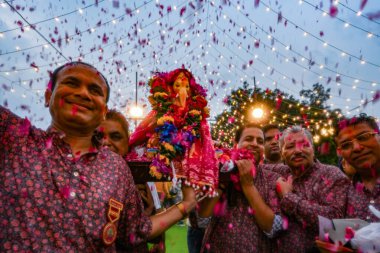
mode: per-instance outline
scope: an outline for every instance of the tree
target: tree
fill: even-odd
[[[272,90],[267,89],[263,90],[257,87],[253,87],[245,82],[242,87],[232,91],[223,101],[230,107],[216,117],[216,121],[212,126],[212,135],[214,139],[231,147],[233,144],[235,132],[241,125],[249,122],[253,122],[261,126],[268,124],[276,124],[283,129],[291,125],[300,125],[308,129],[313,134],[317,157],[321,162],[325,162],[331,164],[337,164],[337,159],[335,145],[333,139],[334,132],[333,125],[341,115],[341,109],[329,110],[326,104],[330,96],[330,89],[326,89],[319,83],[314,84],[312,89],[305,90],[301,90],[300,95],[304,99],[301,101],[285,93],[278,89]],[[260,108],[265,112],[263,117],[259,119],[252,118],[252,112],[254,108]]]
[[[322,84],[316,83],[317,84],[313,84],[313,89],[303,90],[300,91],[300,96],[309,99],[309,101],[307,101],[303,100],[302,103],[304,103],[308,104],[313,107],[318,108],[324,109],[327,108],[326,105],[327,102],[330,97],[330,93],[331,89],[330,88],[326,89],[325,88]]]

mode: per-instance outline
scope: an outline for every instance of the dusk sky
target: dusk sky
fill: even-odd
[[[22,117],[28,117],[37,127],[46,128],[50,122],[49,110],[44,107],[44,91],[49,79],[49,72],[70,60],[82,60],[95,66],[106,76],[111,84],[111,94],[109,108],[116,108],[126,113],[129,107],[134,104],[135,95],[136,73],[138,77],[138,103],[145,106],[144,113],[149,111],[147,81],[154,71],[169,71],[183,66],[191,70],[200,84],[207,88],[212,119],[225,108],[223,100],[233,88],[242,87],[244,80],[253,87],[255,76],[257,86],[263,89],[279,89],[299,99],[300,89],[308,89],[318,82],[331,89],[331,98],[327,104],[333,108],[341,108],[346,115],[353,115],[363,111],[380,119],[378,96],[380,88],[380,0],[358,1],[304,1],[300,0],[274,1],[267,0],[257,1],[127,1],[108,0],[88,1],[54,1],[50,0],[6,1],[0,0],[0,103]],[[10,10],[9,2],[17,11]],[[369,102],[375,97],[375,102]]]

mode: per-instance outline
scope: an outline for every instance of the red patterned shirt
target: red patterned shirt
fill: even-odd
[[[279,252],[286,252],[303,253],[314,246],[314,243],[318,234],[318,215],[331,219],[344,217],[347,193],[350,183],[347,177],[336,167],[315,162],[314,165],[307,169],[302,176],[293,180],[293,192],[287,193],[282,199],[280,203],[281,209],[288,219],[288,228],[278,239]],[[286,178],[290,175],[290,167],[281,164],[275,165],[263,165],[267,169],[274,171],[281,174]]]
[[[356,182],[349,190],[347,204],[346,216],[352,218],[359,218],[364,220],[368,222],[380,222],[380,218],[377,218],[370,210],[368,206],[370,205],[374,206],[378,210],[380,210],[380,180],[378,180],[377,183],[372,191],[368,190],[364,185],[364,184],[360,182]]]
[[[0,252],[116,252],[115,243],[107,248],[102,241],[102,229],[107,222],[108,203],[111,197],[125,205],[118,223],[118,234],[117,243],[127,251],[147,251],[145,241],[152,227],[150,219],[143,214],[143,206],[129,169],[122,158],[107,148],[101,148],[77,157],[73,157],[70,146],[62,140],[62,135],[55,131],[43,131],[31,126],[27,119],[21,119],[6,109],[0,107],[0,219],[1,226],[0,237]]]
[[[251,209],[249,204],[242,191],[238,191],[231,184],[226,190],[225,198],[222,196],[217,205],[218,212],[214,214],[212,219],[206,230],[202,248],[202,252],[211,252],[216,253],[233,252],[245,253],[264,252],[266,253],[275,252],[275,239],[269,239],[259,227],[256,222],[254,216],[254,210]],[[275,213],[279,213],[278,200],[275,190],[275,183],[280,175],[269,171],[265,171],[258,169],[257,174],[254,180],[254,184],[263,199],[272,209]]]

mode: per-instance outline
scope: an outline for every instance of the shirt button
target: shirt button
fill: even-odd
[[[366,219],[369,220],[370,218],[370,216],[367,216]]]
[[[80,174],[76,171],[72,174],[76,177],[80,176],[78,175]]]
[[[370,204],[374,204],[375,202],[376,201],[372,200],[371,199]]]
[[[72,158],[72,154],[68,154],[67,156],[68,158]]]
[[[71,192],[70,195],[70,196],[74,198],[76,195],[76,193],[75,192]]]

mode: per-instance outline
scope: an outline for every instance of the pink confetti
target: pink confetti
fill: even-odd
[[[34,62],[30,64],[31,67],[35,69],[36,72],[40,71],[39,70],[39,68]]]
[[[45,144],[45,148],[48,149],[50,149],[52,146],[52,139],[54,138],[50,137],[46,140]]]
[[[62,197],[66,199],[68,199],[70,195],[71,190],[69,186],[67,185],[65,185],[65,186],[61,188],[60,192]]]
[[[223,199],[225,200],[221,200],[214,206],[214,210],[213,211],[215,216],[224,216],[226,212],[227,202],[227,200]]]
[[[362,11],[367,3],[367,0],[361,0],[360,9]]]
[[[329,13],[330,17],[336,17],[337,13],[338,15],[338,10],[336,6],[332,5],[330,7]]]
[[[114,8],[119,8],[120,6],[120,4],[118,0],[113,0],[113,2],[112,3]]]
[[[330,150],[330,144],[329,142],[325,142],[321,144],[320,149],[320,154],[324,155],[329,154]]]
[[[136,240],[136,235],[134,234],[130,234],[129,236],[129,240],[132,245]]]
[[[282,191],[281,184],[278,182],[276,182],[276,191],[277,193],[281,193]]]
[[[328,202],[332,202],[333,200],[334,194],[332,192],[328,193],[328,195],[326,197],[326,201]]]
[[[28,118],[26,117],[22,122],[18,129],[18,134],[21,135],[25,135],[29,134],[29,129],[30,131],[31,124]]]
[[[233,224],[231,223],[229,223],[228,226],[229,229],[232,229],[233,228]]]
[[[379,91],[378,89],[373,97],[372,103],[373,103],[377,102],[380,98],[380,89]]]
[[[248,214],[253,215],[257,214],[256,213],[255,210],[250,207],[248,207]]]
[[[345,232],[345,240],[347,241],[351,240],[354,236],[355,235],[355,231],[350,227],[346,227]]]
[[[281,107],[282,102],[282,98],[281,95],[278,95],[276,101],[276,108],[278,111]]]
[[[289,225],[289,222],[287,217],[286,216],[282,216],[283,223],[282,224],[284,230],[287,230]]]
[[[278,23],[282,22],[283,16],[282,18],[282,13],[280,12],[279,11],[277,19],[277,23]]]
[[[327,231],[324,235],[323,241],[324,240],[325,242],[329,242],[329,234]]]
[[[372,20],[379,19],[380,17],[380,11],[379,11],[372,13],[368,13],[367,15],[370,20]]]
[[[109,39],[104,32],[102,39],[103,44],[107,44],[108,43],[108,39]]]
[[[180,11],[180,17],[182,17],[186,10],[186,6],[185,6],[181,8]]]
[[[363,192],[364,188],[364,184],[360,182],[357,182],[355,187],[356,191],[360,193]]]
[[[47,89],[51,91],[52,91],[52,81],[50,80],[47,85]]]
[[[75,116],[76,115],[78,110],[78,106],[74,104],[73,103],[72,110],[72,115]]]
[[[235,118],[234,117],[230,117],[229,116],[228,121],[229,124],[233,124],[235,122]]]
[[[254,3],[254,7],[257,8],[259,6],[260,0],[255,0]]]

